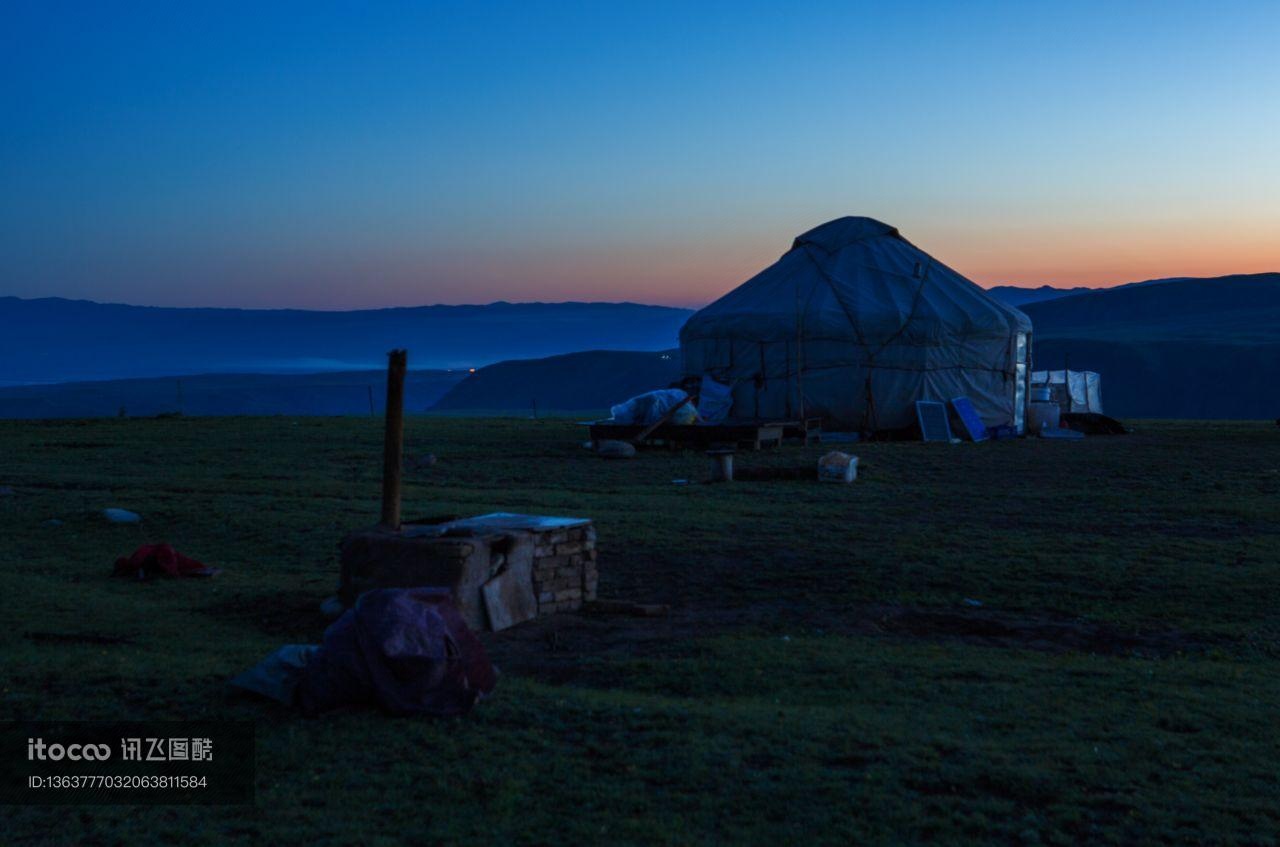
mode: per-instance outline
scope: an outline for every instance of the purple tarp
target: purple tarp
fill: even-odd
[[[295,645],[286,646],[255,668],[231,681],[234,686],[295,703],[305,712],[314,715],[345,707],[375,705],[395,715],[424,714],[447,716],[465,713],[496,685],[496,674],[480,642],[466,625],[447,590],[430,588],[372,590],[360,596],[357,602],[326,630],[321,647],[301,650]]]
[[[445,589],[412,589],[381,589],[364,593],[353,607],[326,630],[321,648],[310,660],[297,692],[299,705],[310,714],[345,706],[373,702],[393,714],[457,715],[468,711],[480,697],[492,691],[497,678],[481,644],[467,626]]]

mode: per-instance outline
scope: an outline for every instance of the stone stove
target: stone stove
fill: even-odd
[[[471,628],[498,630],[540,616],[577,609],[596,598],[598,579],[595,529],[590,519],[501,513],[493,513],[470,518],[404,523],[396,530],[381,525],[354,532],[341,542],[340,598],[349,606],[361,592],[376,588],[431,586],[448,588]]]

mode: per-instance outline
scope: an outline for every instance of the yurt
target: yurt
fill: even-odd
[[[992,298],[983,289],[910,243],[893,227],[867,217],[843,217],[801,234],[778,261],[692,316],[680,330],[684,375],[714,379],[732,390],[731,419],[780,420],[821,417],[826,427],[873,433],[905,429],[916,423],[915,401],[968,397],[987,426],[1010,425],[1022,432],[1027,391],[1031,322],[1025,314]]]

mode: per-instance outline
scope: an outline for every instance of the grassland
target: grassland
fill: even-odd
[[[655,620],[567,615],[484,637],[503,674],[496,695],[462,720],[405,720],[365,712],[307,721],[273,705],[227,697],[224,680],[285,642],[317,642],[326,624],[316,607],[336,584],[336,540],[376,518],[380,433],[373,419],[234,418],[0,423],[0,509],[1,719],[232,718],[258,722],[257,805],[253,808],[122,807],[6,808],[0,838],[5,844],[794,843],[1275,843],[1279,837],[1280,661],[1280,432],[1271,424],[1138,423],[1135,435],[1073,443],[861,444],[862,478],[848,488],[784,477],[817,459],[816,446],[740,456],[740,467],[779,478],[726,485],[672,484],[706,477],[703,455],[650,452],[631,462],[604,462],[585,450],[572,422],[414,418],[408,424],[409,449],[440,457],[406,485],[406,515],[504,510],[592,516],[599,526],[602,596],[672,604],[670,617]],[[225,570],[217,579],[139,584],[107,577],[114,557],[159,539]],[[110,505],[141,512],[141,526],[107,524],[97,513]]]

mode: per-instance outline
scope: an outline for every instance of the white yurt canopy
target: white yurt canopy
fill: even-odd
[[[733,419],[823,417],[828,425],[872,431],[902,428],[915,421],[915,401],[968,396],[987,425],[1012,424],[1021,428],[1031,324],[1025,314],[992,298],[983,289],[915,247],[890,226],[866,217],[845,217],[824,224],[796,238],[791,248],[778,261],[690,318],[680,333],[684,372],[691,377],[707,375],[733,386]]]

